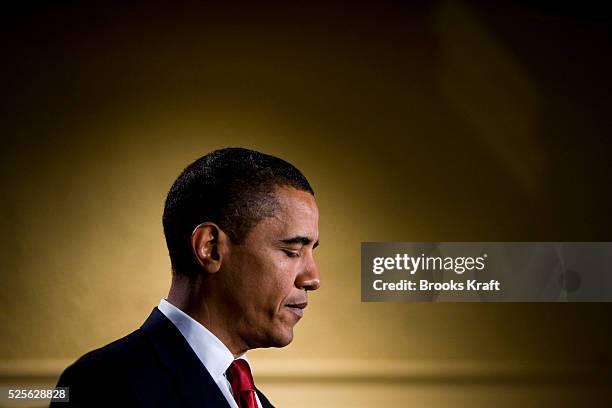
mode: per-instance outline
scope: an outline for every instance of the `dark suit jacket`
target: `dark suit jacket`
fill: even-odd
[[[64,371],[59,380],[57,387],[69,387],[70,403],[52,403],[51,407],[61,408],[78,407],[161,407],[165,408],[184,407],[202,408],[209,407],[229,408],[229,405],[213,379],[177,328],[155,307],[150,316],[140,328],[127,336],[99,349],[87,353]],[[273,408],[265,396],[257,390],[263,408]]]

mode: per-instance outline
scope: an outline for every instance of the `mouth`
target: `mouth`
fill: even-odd
[[[299,318],[301,318],[307,305],[307,301],[302,303],[297,303],[284,305],[288,308]]]

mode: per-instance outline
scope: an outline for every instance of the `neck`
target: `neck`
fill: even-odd
[[[235,358],[245,353],[249,348],[237,335],[232,332],[231,328],[232,320],[226,318],[222,307],[220,307],[223,303],[216,301],[214,294],[215,292],[205,280],[205,276],[201,275],[191,278],[173,273],[171,287],[167,297],[167,301],[175,306],[208,329],[212,333],[228,348]]]

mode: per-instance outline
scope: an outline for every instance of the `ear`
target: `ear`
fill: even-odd
[[[198,263],[206,273],[215,273],[219,271],[224,253],[226,252],[227,236],[217,225],[211,222],[206,222],[197,226],[192,233],[191,240],[192,252],[195,258]]]

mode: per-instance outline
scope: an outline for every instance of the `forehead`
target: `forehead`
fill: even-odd
[[[287,238],[291,236],[300,236],[309,237],[314,243],[318,238],[318,228],[319,212],[314,198],[310,193],[289,187],[278,187],[274,194],[277,205],[273,216],[264,219],[255,226],[254,226],[249,235],[260,238],[264,236],[270,236],[276,238]]]

